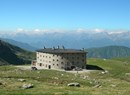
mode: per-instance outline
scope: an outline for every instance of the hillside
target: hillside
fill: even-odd
[[[117,60],[122,62],[126,64],[129,64],[130,66],[129,62],[130,64],[130,56],[128,57],[120,58],[122,57],[116,58],[112,58],[113,60]]]
[[[34,51],[38,48],[36,48],[26,43],[19,42],[11,39],[4,39],[2,38],[0,39],[11,44],[19,47],[26,50],[30,51]]]
[[[93,71],[89,70],[85,72],[81,73],[79,70],[78,74],[76,70],[75,73],[71,73],[68,71],[46,70],[47,69],[35,71],[25,70],[11,66],[0,66],[0,84],[1,82],[0,89],[0,95],[129,95],[130,91],[130,66],[129,68],[130,63],[128,64],[123,64],[122,61],[117,60],[105,59],[107,60],[96,58],[89,58],[88,60],[88,64],[92,66],[99,67],[105,70],[96,70],[96,69]],[[67,83],[78,82],[80,85],[80,87],[69,87]],[[33,86],[32,88],[24,89],[22,88],[24,84],[33,84]],[[19,81],[23,79],[25,81]],[[124,60],[127,61],[129,60]]]
[[[88,57],[91,58],[109,58],[122,57],[126,57],[130,56],[130,48],[122,46],[107,46],[105,47],[95,48],[91,48],[87,49],[88,53]]]
[[[0,65],[7,64],[15,64],[16,65],[21,64],[25,64],[30,63],[32,58],[33,58],[34,54],[34,53],[26,51],[20,48],[5,42],[1,40],[0,41]]]

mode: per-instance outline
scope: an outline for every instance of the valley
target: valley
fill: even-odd
[[[130,91],[129,92],[130,86],[130,65],[129,48],[120,46],[111,46],[102,48],[94,49],[95,51],[94,50],[93,54],[96,53],[99,55],[88,57],[87,60],[87,71],[80,71],[73,73],[71,71],[55,70],[49,70],[45,69],[41,70],[31,70],[30,64],[32,59],[34,60],[35,58],[35,53],[20,48],[3,41],[0,41],[0,91],[0,95],[129,95]],[[80,87],[71,87],[67,85],[70,83],[79,83]],[[101,52],[103,52],[113,57],[104,57]],[[91,50],[87,49],[90,55],[93,50],[93,49]],[[24,69],[18,66],[27,67],[29,68],[24,68]],[[104,51],[109,51],[110,53],[109,54]],[[115,58],[112,56],[115,55]],[[30,88],[26,87],[30,86]],[[123,53],[124,55],[121,54]]]

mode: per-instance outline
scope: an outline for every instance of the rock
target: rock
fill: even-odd
[[[24,79],[18,79],[18,81],[23,82],[27,81]]]
[[[102,87],[100,86],[102,85],[98,84],[93,87],[96,88]]]
[[[23,89],[33,88],[34,87],[33,84],[25,84],[22,86],[22,90]]]
[[[100,73],[104,74],[107,74],[109,72],[106,70]]]
[[[72,83],[69,83],[68,86],[80,87],[80,84],[76,82]]]
[[[116,87],[116,85],[112,84],[111,87]]]
[[[54,79],[58,80],[59,78],[58,77],[54,77]]]

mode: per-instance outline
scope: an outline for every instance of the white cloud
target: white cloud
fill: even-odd
[[[95,33],[100,33],[106,31],[102,29],[97,29],[99,28],[95,29],[94,30]]]
[[[99,28],[93,29],[87,29],[79,28],[74,30],[70,30],[56,29],[45,29],[41,30],[41,29],[28,30],[21,28],[17,28],[16,31],[12,32],[14,31],[8,32],[4,32],[0,31],[0,34],[3,35],[3,34],[12,35],[14,36],[18,34],[22,34],[31,35],[29,36],[34,35],[32,36],[39,35],[49,34],[56,33],[69,34],[70,33],[71,34],[75,33],[82,34],[82,33],[91,34],[106,33],[110,35],[113,34],[118,34],[126,32],[129,32],[126,30],[112,30],[98,29]]]
[[[22,28],[17,28],[16,31],[16,32],[20,33],[18,32],[23,32],[26,31]]]
[[[108,30],[101,29],[95,28],[97,29],[84,29],[80,28],[75,31],[78,33],[83,33],[92,34],[105,32]]]

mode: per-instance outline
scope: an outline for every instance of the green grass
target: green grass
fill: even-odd
[[[127,57],[123,58],[113,58],[113,60],[117,60],[123,62],[125,64],[130,66],[130,57]]]
[[[82,73],[74,74],[61,71],[51,70],[29,71],[31,70],[22,70],[13,66],[0,66],[0,83],[2,83],[4,84],[0,85],[0,95],[129,95],[130,91],[129,92],[130,86],[130,75],[127,75],[125,74],[130,72],[129,62],[128,64],[124,64],[122,61],[118,60],[108,60],[98,59],[92,58],[94,59],[88,59],[88,64],[98,66],[109,72],[105,74],[100,73],[104,71],[101,71],[97,70],[85,73]],[[26,83],[26,84],[30,83],[34,84],[34,88],[26,89],[21,89],[21,86]],[[67,84],[71,82],[79,82],[81,86],[82,87],[68,87]],[[19,82],[18,79],[26,79],[26,81],[24,82]],[[100,87],[94,87],[98,85],[100,85]]]

